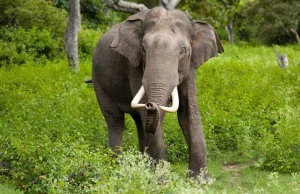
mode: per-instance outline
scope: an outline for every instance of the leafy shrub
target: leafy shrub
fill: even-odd
[[[288,70],[282,70],[278,67],[275,55],[272,48],[264,47],[252,47],[244,46],[227,48],[225,53],[219,58],[211,60],[209,64],[203,65],[198,73],[198,99],[206,135],[207,139],[207,144],[211,152],[219,153],[220,151],[225,150],[234,153],[234,161],[244,161],[251,158],[265,158],[262,166],[278,171],[290,172],[299,171],[299,143],[300,133],[299,106],[300,102],[298,96],[300,91],[298,86],[300,69],[297,64],[300,60],[299,56],[295,54],[300,51],[298,47],[283,47],[279,49],[288,54],[289,58],[290,66]]]
[[[52,59],[58,56],[61,56],[61,51],[64,49],[61,47],[62,43],[62,38],[54,39],[51,34],[48,30],[39,30],[35,27],[32,28],[28,30],[21,28],[4,28],[0,29],[0,43],[1,47],[0,58],[0,66],[6,66],[22,64],[37,58],[44,59]],[[42,62],[46,62],[45,60]]]
[[[51,59],[57,56],[61,56],[64,47],[63,42],[64,33],[66,24],[67,14],[65,10],[57,8],[49,1],[33,0],[24,1],[22,0],[11,0],[13,1],[0,0],[0,66],[6,66],[17,65],[29,62],[30,61],[37,60],[41,63],[45,63],[47,59]]]
[[[81,57],[91,56],[97,43],[102,35],[101,31],[90,29],[84,28],[80,30],[78,37],[78,49]]]
[[[91,162],[99,159],[101,161],[99,157],[92,158],[96,155],[100,156],[104,154],[102,147],[106,147],[105,131],[99,130],[104,123],[99,123],[99,111],[94,94],[79,77],[69,74],[67,62],[42,66],[29,66],[25,65],[20,68],[13,68],[9,70],[1,69],[1,78],[6,81],[1,83],[0,88],[0,115],[1,119],[0,126],[1,130],[0,139],[0,161],[5,161],[10,163],[9,173],[19,184],[22,188],[30,193],[39,192],[44,193],[52,188],[50,182],[45,183],[46,178],[50,178],[54,183],[56,179],[64,179],[73,173],[72,184],[79,181],[76,177],[80,168],[96,169],[95,164],[89,166]],[[90,179],[89,175],[85,180]],[[81,178],[79,182],[84,182]],[[107,156],[104,160],[108,160]]]
[[[15,64],[21,64],[25,63],[25,62],[33,59],[33,56],[23,51],[19,52],[18,53],[17,47],[15,44],[3,41],[4,40],[0,40],[0,67],[5,66],[7,67],[12,65]]]
[[[204,180],[199,176],[197,181],[192,180],[188,179],[186,180],[181,177],[178,173],[172,172],[171,168],[170,163],[164,161],[160,161],[156,165],[154,160],[147,155],[138,152],[128,151],[121,158],[120,162],[120,166],[117,166],[108,179],[107,184],[101,185],[102,189],[100,191],[107,193],[204,193],[205,190],[199,182]]]
[[[31,29],[32,27],[36,27],[40,30],[45,30],[50,31],[54,38],[63,37],[64,32],[66,24],[67,13],[65,10],[54,7],[49,1],[33,0],[25,0],[27,1],[19,0],[14,0],[8,1],[4,0],[0,0],[0,26],[17,27],[21,27],[27,29]]]

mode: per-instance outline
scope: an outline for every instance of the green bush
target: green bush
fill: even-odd
[[[196,181],[189,179],[184,179],[176,172],[172,171],[171,167],[169,162],[164,161],[160,161],[156,165],[154,160],[147,155],[132,151],[127,151],[121,158],[120,163],[108,178],[107,183],[100,186],[102,188],[97,191],[101,191],[104,193],[205,193],[205,189],[201,183],[205,183],[202,175],[198,176]]]
[[[36,66],[23,65],[22,67],[12,68],[9,70],[1,69],[1,78],[6,81],[1,83],[0,88],[0,126],[1,130],[0,139],[0,161],[7,161],[10,165],[9,174],[17,181],[22,188],[30,193],[39,192],[44,193],[53,186],[48,183],[43,182],[44,178],[51,178],[52,182],[59,178],[63,179],[67,177],[72,173],[76,175],[76,169],[86,168],[84,167],[90,163],[90,160],[99,160],[102,158],[92,156],[99,156],[103,155],[102,147],[106,147],[106,133],[104,129],[105,124],[99,122],[100,119],[98,106],[93,92],[83,81],[83,77],[73,76],[69,72],[67,62],[54,62],[50,65]],[[88,168],[97,169],[92,166]],[[109,160],[106,156],[105,160]]]
[[[32,61],[39,61],[40,64],[46,63],[46,59],[52,59],[56,56],[63,56],[61,55],[64,49],[63,40],[67,17],[67,13],[65,10],[56,8],[51,1],[31,0],[11,0],[13,1],[0,0],[0,66],[9,66],[22,64],[31,62]]]
[[[0,67],[4,66],[8,67],[14,65],[18,65],[34,61],[38,61],[42,64],[48,62],[45,60],[52,60],[56,58],[64,57],[65,55],[63,40],[63,36],[59,38],[54,38],[50,31],[46,30],[40,30],[35,27],[30,29],[18,28],[0,28]],[[96,30],[84,28],[80,30],[78,37],[78,42],[79,56],[83,59],[91,56],[96,45],[102,34],[101,30]]]
[[[80,57],[84,57],[91,56],[97,43],[102,35],[102,33],[100,30],[96,30],[84,28],[82,28],[79,33],[78,38],[78,48],[80,55]]]
[[[50,31],[54,38],[63,37],[66,25],[67,13],[65,10],[56,8],[50,1],[32,0],[13,0],[9,1],[5,0],[0,0],[0,26],[17,27],[21,27],[27,29],[31,29],[32,27],[36,27],[40,30],[45,30]]]
[[[300,109],[299,88],[299,77],[300,69],[298,64],[300,59],[296,53],[300,51],[299,47],[294,46],[278,48],[284,53],[287,53],[289,58],[289,69],[283,70],[278,67],[275,54],[272,48],[266,47],[254,47],[242,46],[238,47],[234,46],[226,49],[222,57],[211,60],[208,64],[202,66],[198,72],[198,99],[206,135],[207,139],[207,144],[210,151],[218,153],[226,150],[233,153],[235,162],[239,161],[242,162],[248,159],[255,158],[261,158],[263,162],[262,167],[266,167],[278,171],[288,172],[299,171],[300,154],[299,153],[300,127],[299,113]]]
[[[17,65],[25,63],[31,61],[39,59],[43,59],[44,64],[47,61],[44,59],[53,59],[58,56],[61,56],[63,51],[62,44],[62,39],[60,38],[54,39],[51,33],[47,30],[39,30],[35,27],[27,30],[23,28],[0,28],[0,43],[1,47],[0,58],[0,66],[6,66]]]
[[[0,31],[1,35],[0,35],[2,47],[3,50],[0,55],[1,59],[1,65],[6,65],[21,64],[31,60],[35,58],[42,58],[44,57],[48,59],[52,59],[59,54],[60,49],[59,46],[59,40],[53,40],[50,33],[46,30],[40,31],[35,28],[29,29],[31,30],[26,30],[22,28],[17,29],[11,28],[8,29],[3,27]]]
[[[11,43],[0,40],[0,67],[4,66],[7,67],[17,64],[23,64],[27,61],[32,61],[33,58],[34,57],[29,54],[23,51],[19,52],[17,48],[16,44]]]

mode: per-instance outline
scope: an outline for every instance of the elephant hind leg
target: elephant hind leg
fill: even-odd
[[[124,127],[124,114],[119,108],[116,103],[114,103],[112,99],[107,96],[100,85],[94,82],[94,86],[99,106],[105,118],[107,124],[108,138],[108,146],[114,150],[114,151],[119,152],[119,148],[121,147],[122,143]]]

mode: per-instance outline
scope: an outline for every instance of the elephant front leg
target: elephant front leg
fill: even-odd
[[[143,124],[140,116],[138,115],[131,114],[131,116],[135,122],[137,129],[138,136],[139,148],[140,152],[144,153],[145,149],[145,137],[144,133]]]
[[[121,152],[120,151],[120,147],[122,146],[123,133],[124,127],[124,115],[125,114],[121,113],[117,116],[116,116],[117,114],[112,115],[108,113],[104,112],[103,112],[107,123],[108,137],[108,146],[117,153]]]
[[[162,127],[162,123],[164,119],[164,115],[165,115],[162,111],[160,115],[160,120],[158,125],[156,129],[154,134],[145,132],[145,142],[146,152],[153,158],[157,161],[162,160],[166,160],[167,158],[167,151],[164,143]],[[146,119],[147,118],[144,118],[144,124]]]
[[[120,148],[122,144],[123,135],[124,127],[124,112],[120,111],[116,103],[113,102],[110,97],[106,95],[101,86],[95,81],[94,86],[98,102],[101,110],[105,118],[107,126],[108,138],[108,146],[117,153],[121,152],[120,151]]]
[[[206,144],[203,131],[202,124],[198,107],[197,98],[196,80],[195,75],[195,70],[191,70],[189,77],[185,82],[180,85],[179,90],[179,94],[180,104],[178,112],[178,117],[179,123],[188,145],[189,153],[189,169],[191,172],[189,176],[194,177],[198,176],[202,170],[206,170],[207,164],[207,155]],[[208,174],[206,172],[203,177],[208,180]]]

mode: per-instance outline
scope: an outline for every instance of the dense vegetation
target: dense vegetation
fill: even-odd
[[[296,193],[300,191],[300,86],[300,45],[273,46],[281,52],[288,54],[289,67],[283,70],[278,67],[273,48],[257,44],[265,38],[267,43],[280,43],[295,42],[288,30],[276,30],[269,36],[255,36],[255,34],[265,34],[257,30],[258,25],[245,21],[244,14],[247,10],[242,9],[247,1],[227,1],[232,5],[226,9],[217,0],[206,4],[204,0],[199,4],[195,1],[182,1],[178,6],[197,19],[204,18],[215,26],[223,40],[227,39],[224,27],[231,20],[238,26],[236,40],[242,40],[231,46],[224,40],[225,53],[200,67],[197,73],[198,98],[208,149],[209,171],[212,177],[212,184],[205,185],[186,179],[187,146],[178,124],[176,114],[167,114],[164,126],[165,141],[168,151],[168,162],[161,162],[156,168],[148,156],[137,153],[137,137],[133,120],[127,116],[122,158],[116,158],[107,147],[106,125],[103,117],[99,110],[92,86],[85,84],[83,80],[91,77],[91,54],[97,41],[110,26],[127,16],[110,10],[101,5],[100,0],[81,0],[83,23],[79,36],[79,47],[81,72],[77,74],[69,72],[63,44],[63,39],[68,9],[68,0],[27,0],[0,0],[0,173],[0,182],[10,183],[29,193],[177,193],[226,192],[258,192],[283,193],[288,189]],[[223,10],[227,17],[222,21],[216,8]],[[275,0],[288,11],[285,1]],[[238,166],[228,173],[225,166]],[[6,190],[0,183],[0,191]],[[256,13],[257,20],[263,16]],[[270,16],[279,17],[277,12]],[[152,0],[145,4],[150,7]],[[263,1],[256,1],[258,6]]]
[[[120,168],[132,168],[130,164],[116,166],[117,159],[113,159],[107,148],[106,128],[103,116],[100,114],[92,87],[83,83],[84,79],[90,77],[90,58],[82,63],[82,70],[80,74],[73,74],[68,71],[66,61],[61,60],[41,65],[30,62],[22,66],[8,69],[2,68],[0,72],[1,78],[0,102],[1,128],[0,140],[1,152],[1,163],[7,163],[8,168],[2,170],[17,182],[27,191],[71,192],[76,189],[79,193],[91,189],[104,189],[104,191],[117,191],[121,189],[130,189],[123,185],[115,185],[114,179],[128,179],[119,175]],[[299,172],[300,141],[299,104],[299,88],[300,58],[297,54],[300,49],[295,46],[277,48],[289,54],[290,68],[282,71],[277,65],[275,55],[272,48],[263,47],[240,46],[233,47],[226,46],[226,53],[204,65],[198,70],[198,89],[199,101],[209,152],[209,162],[218,161],[226,164],[251,162],[251,167],[269,169],[280,172]],[[187,147],[178,125],[174,114],[168,114],[164,126],[165,139],[169,153],[169,162],[174,163],[185,163],[187,159]],[[137,139],[134,125],[128,116],[124,144],[124,150],[137,149]],[[129,176],[137,176],[133,183],[136,187],[145,183],[139,181],[147,181],[135,174],[133,170],[124,169]],[[159,177],[148,176],[155,181],[170,181],[173,185],[173,175],[163,174]],[[178,188],[174,185],[156,189],[166,191]],[[132,159],[132,153],[123,157],[131,157],[130,162],[139,162]],[[129,175],[127,171],[134,173]],[[141,165],[152,165],[147,163]]]

